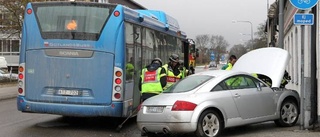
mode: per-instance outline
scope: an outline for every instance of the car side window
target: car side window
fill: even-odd
[[[237,75],[239,76],[234,76],[229,78],[224,81],[224,82],[228,88],[229,89],[241,89],[252,88],[256,88],[256,85],[254,80],[250,77],[243,75]]]
[[[224,82],[220,82],[219,84],[214,87],[211,91],[217,91],[228,90],[228,89]]]
[[[256,83],[258,82],[255,82],[256,80],[252,78],[248,77],[245,77],[245,81],[246,79],[248,86],[247,84],[248,87],[246,88],[257,88]]]

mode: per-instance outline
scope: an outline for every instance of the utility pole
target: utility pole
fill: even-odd
[[[279,48],[282,48],[283,50],[284,46],[284,15],[283,13],[284,9],[283,11],[284,7],[284,0],[279,0],[279,35],[278,44]]]

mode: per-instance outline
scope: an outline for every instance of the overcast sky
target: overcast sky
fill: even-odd
[[[181,30],[185,32],[189,38],[195,38],[195,36],[203,34],[211,34],[224,36],[225,38],[231,46],[229,48],[235,44],[240,44],[247,41],[251,39],[251,27],[250,23],[242,23],[244,22],[233,23],[232,20],[244,21],[248,21],[252,22],[253,26],[253,32],[256,32],[258,25],[265,22],[267,18],[267,4],[271,5],[276,0],[133,0],[136,2],[145,7],[149,9],[156,10],[160,10],[165,12],[178,20]],[[241,35],[241,33],[245,35]]]

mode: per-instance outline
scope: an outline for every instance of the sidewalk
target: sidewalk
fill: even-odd
[[[0,86],[0,100],[1,100],[9,99],[17,97],[18,93],[17,92],[17,84],[14,83],[6,84],[1,83]]]

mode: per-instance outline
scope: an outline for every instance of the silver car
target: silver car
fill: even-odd
[[[199,137],[214,137],[218,136],[222,129],[249,124],[268,121],[273,121],[279,126],[294,126],[298,120],[299,114],[299,106],[300,102],[298,92],[296,91],[283,88],[279,88],[282,80],[285,69],[290,57],[287,51],[277,48],[264,48],[252,51],[242,56],[235,64],[232,70],[228,71],[224,70],[212,70],[199,73],[189,76],[175,84],[161,94],[148,99],[141,104],[137,117],[137,122],[138,128],[149,136],[153,136],[159,134],[184,133],[193,133]],[[265,81],[252,74],[264,77]]]

